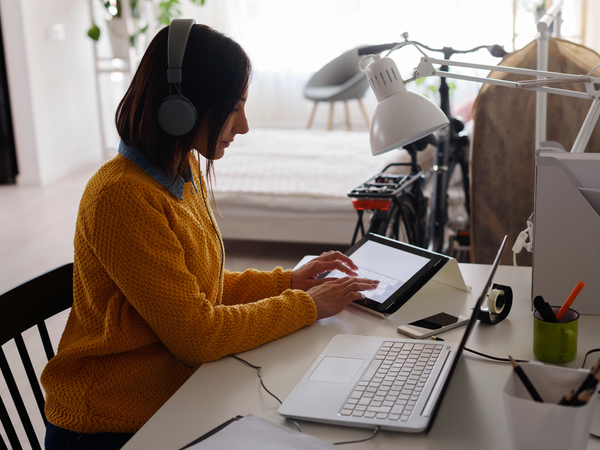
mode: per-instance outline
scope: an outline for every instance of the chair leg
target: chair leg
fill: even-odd
[[[345,113],[346,123],[346,128],[349,132],[351,129],[351,125],[349,112],[348,103],[345,99],[344,104]]]
[[[370,120],[363,103],[361,99],[358,99],[359,105],[366,123],[368,129],[370,129]]]
[[[306,128],[306,129],[310,129],[312,126],[318,103],[319,102],[315,101],[311,112],[309,118]]]
[[[334,102],[330,102],[330,109],[328,126],[328,130],[332,130],[333,128],[333,124],[334,106]]]

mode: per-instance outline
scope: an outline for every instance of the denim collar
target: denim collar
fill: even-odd
[[[183,195],[185,180],[179,175],[169,177],[149,163],[144,156],[135,149],[123,141],[120,141],[118,152],[134,163],[143,170],[151,177],[166,189],[173,195],[182,200],[183,200]],[[190,168],[188,176],[197,193],[198,189],[195,183],[191,169]]]

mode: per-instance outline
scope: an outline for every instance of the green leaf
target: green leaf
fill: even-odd
[[[88,31],[87,35],[92,39],[95,41],[98,41],[100,36],[100,30],[98,26],[94,23],[90,29]]]

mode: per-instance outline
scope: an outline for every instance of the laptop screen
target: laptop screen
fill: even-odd
[[[426,433],[431,429],[445,393],[455,370],[458,364],[469,337],[476,323],[482,305],[486,298],[502,256],[507,245],[508,236],[505,236],[499,249],[482,291],[472,311],[471,317],[467,325],[462,339],[460,343],[451,367],[436,404],[431,416],[431,419],[426,430]]]

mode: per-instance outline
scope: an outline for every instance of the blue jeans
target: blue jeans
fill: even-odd
[[[45,447],[46,450],[77,450],[81,449],[92,450],[117,450],[122,448],[133,435],[125,433],[99,433],[91,434],[79,433],[60,428],[49,423],[46,428]]]

